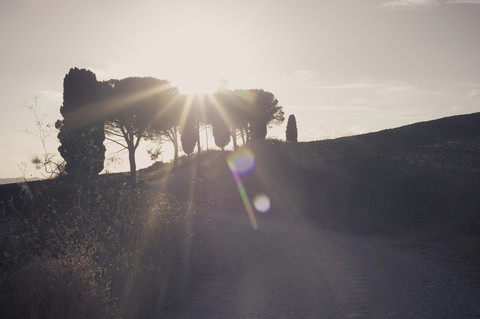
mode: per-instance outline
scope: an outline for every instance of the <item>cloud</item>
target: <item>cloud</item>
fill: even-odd
[[[343,84],[311,87],[308,88],[326,89],[335,90],[372,90],[374,94],[383,95],[393,93],[397,93],[410,91],[416,88],[415,86],[401,81],[395,80],[379,81],[372,78],[368,76],[363,76],[359,81],[353,82]]]
[[[380,111],[380,109],[368,106],[364,106],[354,105],[354,103],[349,103],[353,105],[347,105],[343,106],[339,105],[334,106],[312,105],[290,105],[289,107],[296,110],[313,112],[314,111],[332,111],[336,112],[357,111]]]
[[[61,102],[63,98],[63,94],[60,92],[54,91],[50,91],[42,90],[38,92],[39,97],[43,99],[45,99],[56,102]]]
[[[462,82],[460,83],[455,83],[455,85],[469,87],[480,87],[480,83],[468,82]]]
[[[468,96],[470,99],[478,95],[479,93],[480,95],[480,89],[476,88],[474,89],[472,89],[468,94]]]
[[[379,8],[390,9],[405,9],[412,8],[416,9],[421,8],[426,8],[434,6],[438,4],[438,0],[390,0],[380,4]]]
[[[311,141],[325,139],[332,139],[345,136],[349,136],[363,134],[368,132],[369,130],[356,124],[353,124],[344,129],[336,128],[338,127],[333,127],[322,121],[320,121],[314,126],[306,132],[300,136],[300,139],[306,141]]]
[[[424,9],[432,7],[440,4],[439,0],[389,0],[380,4],[379,7],[385,9]],[[443,2],[446,4],[480,4],[480,0],[447,0]]]
[[[480,4],[480,0],[449,0],[445,2],[448,4]]]
[[[113,79],[121,79],[129,76],[129,70],[128,66],[115,62],[106,62],[104,66],[98,68],[92,67],[88,67],[89,70],[96,74],[97,80],[101,81]]]
[[[314,70],[295,70],[292,75],[286,76],[283,77],[283,80],[296,81],[307,81],[312,79],[316,77],[318,74],[319,73]]]

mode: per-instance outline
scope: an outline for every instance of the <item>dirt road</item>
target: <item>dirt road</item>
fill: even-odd
[[[200,268],[202,274],[193,288],[187,305],[168,314],[168,318],[480,318],[480,285],[473,265],[448,257],[448,252],[422,243],[415,244],[412,240],[378,236],[362,236],[321,230],[309,225],[265,218],[259,220],[259,229],[253,230],[246,216],[240,213],[216,213],[211,216],[211,224],[206,223],[200,231],[201,245],[197,248],[204,261]]]

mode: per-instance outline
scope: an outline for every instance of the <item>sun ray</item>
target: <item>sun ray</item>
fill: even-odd
[[[228,127],[233,127],[233,122],[228,115],[224,107],[218,100],[215,95],[208,95],[208,97],[210,100],[213,106],[220,116],[221,118]]]

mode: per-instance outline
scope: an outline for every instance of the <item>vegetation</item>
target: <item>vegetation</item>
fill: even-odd
[[[296,120],[294,115],[293,114],[289,116],[287,124],[286,133],[286,141],[293,142],[297,142],[298,140],[298,136]]]
[[[150,78],[131,78],[98,83],[88,71],[73,69],[88,89],[74,102],[65,97],[60,130],[63,154],[67,161],[67,174],[88,178],[64,178],[0,186],[0,313],[9,318],[149,318],[161,316],[166,307],[184,302],[187,296],[187,288],[208,266],[208,254],[203,249],[203,235],[210,227],[209,211],[214,209],[244,211],[244,202],[262,194],[271,201],[271,207],[257,218],[280,218],[302,222],[314,222],[326,228],[346,231],[390,233],[425,229],[434,225],[461,225],[460,231],[480,233],[480,195],[480,113],[412,125],[397,129],[332,140],[303,143],[289,143],[264,139],[268,125],[283,121],[283,112],[273,94],[262,90],[223,90],[200,103],[204,112],[189,112],[192,104],[166,81]],[[140,140],[166,134],[177,142],[177,131],[181,131],[181,143],[186,154],[193,154],[201,122],[212,125],[216,145],[223,149],[231,136],[235,147],[239,136],[243,143],[243,153],[250,156],[255,169],[247,174],[232,172],[228,163],[237,151],[204,151],[193,156],[181,157],[174,163],[158,163],[137,173],[134,154]],[[91,118],[105,118],[110,136],[123,138],[131,158],[131,177],[140,180],[132,184],[124,174],[96,175],[99,165],[90,158],[93,152],[88,150],[100,125]],[[76,112],[70,108],[95,109],[98,117],[88,117],[79,128],[73,125]],[[85,157],[80,161],[79,150],[84,150]],[[72,141],[81,144],[75,149]],[[69,134],[81,132],[79,136]]]
[[[61,109],[64,120],[57,122],[56,126],[60,131],[58,136],[61,143],[59,150],[66,163],[65,172],[69,175],[77,178],[95,176],[102,170],[105,157],[105,149],[103,142],[107,133],[107,139],[119,145],[128,151],[131,181],[136,183],[136,166],[135,153],[142,139],[161,141],[166,139],[172,142],[174,147],[174,163],[178,158],[178,133],[180,129],[183,149],[186,154],[192,154],[196,144],[200,153],[200,123],[215,125],[216,144],[223,149],[229,141],[226,131],[230,131],[235,148],[237,148],[237,130],[239,130],[245,146],[251,141],[265,139],[268,125],[283,123],[284,115],[282,108],[272,93],[259,89],[229,91],[224,89],[211,96],[181,96],[177,88],[171,86],[168,81],[147,77],[132,77],[120,80],[113,79],[103,82],[97,82],[95,74],[85,69],[72,68],[64,80],[64,104]]]
[[[50,123],[46,123],[43,117],[38,114],[37,103],[38,98],[35,96],[33,104],[24,103],[24,105],[34,118],[35,122],[36,132],[25,131],[35,136],[40,140],[42,147],[42,153],[34,155],[32,162],[38,170],[41,170],[41,173],[44,178],[51,178],[63,175],[65,174],[65,161],[61,160],[58,160],[58,154],[56,154],[47,150],[47,139],[51,138],[53,133],[52,126]],[[23,178],[26,179],[22,165]]]
[[[58,150],[66,162],[65,169],[67,176],[74,178],[85,178],[96,176],[104,168],[105,150],[103,143],[105,138],[104,127],[104,119],[99,113],[99,109],[98,100],[100,96],[99,86],[94,73],[84,69],[72,68],[69,73],[65,76],[64,83],[64,105],[59,109],[64,119],[56,123],[56,127],[59,131],[58,138],[61,144]]]
[[[115,80],[107,82],[110,86],[104,86],[107,91],[103,96],[104,100],[102,103],[106,113],[107,134],[110,136],[123,139],[123,143],[114,138],[108,138],[128,150],[128,155],[130,166],[131,181],[136,182],[136,168],[135,153],[142,139],[146,138],[155,122],[160,129],[166,128],[159,117],[162,111],[171,106],[173,100],[177,97],[177,93],[176,89],[171,87],[169,82],[148,77],[144,78],[132,77],[117,81]]]
[[[132,186],[122,175],[102,176],[87,184],[75,185],[63,179],[35,182],[19,185],[12,184],[2,190],[1,209],[1,247],[0,266],[2,273],[0,284],[0,312],[9,318],[150,318],[166,305],[181,301],[188,276],[188,239],[186,226],[191,211],[181,202],[171,200],[154,189],[141,185]]]
[[[219,105],[213,104],[216,106],[221,119],[230,127],[234,148],[237,149],[237,130],[239,133],[244,145],[248,145],[252,141],[265,139],[267,132],[267,127],[272,124],[281,124],[284,120],[284,115],[283,108],[278,103],[278,101],[272,93],[259,89],[252,89],[248,90],[236,90],[232,91],[226,90],[221,90],[216,94],[215,99]],[[223,110],[218,110],[220,105]]]
[[[187,116],[187,118],[183,124],[181,130],[181,138],[182,148],[185,154],[189,155],[193,152],[196,145],[198,141],[198,124],[196,120],[193,116]]]

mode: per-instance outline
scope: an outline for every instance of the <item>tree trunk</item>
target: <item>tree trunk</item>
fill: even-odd
[[[172,142],[174,147],[174,166],[178,161],[178,142],[176,134],[173,139],[172,138]]]
[[[136,171],[135,152],[135,148],[133,147],[129,147],[128,150],[129,154],[130,172],[130,177],[132,184],[135,184],[136,182]]]
[[[206,148],[208,151],[208,127],[209,126],[205,125],[205,130],[206,144]]]
[[[250,144],[251,138],[251,126],[247,123],[245,127],[246,141],[246,145]]]
[[[241,127],[240,130],[241,138],[244,146],[245,144],[246,146],[245,136],[243,127]]]
[[[235,151],[238,148],[236,136],[236,130],[234,127],[231,131],[231,135],[233,143],[234,149]]]
[[[197,153],[200,153],[201,152],[200,137],[200,123],[201,122],[197,121],[196,129],[197,137]]]

